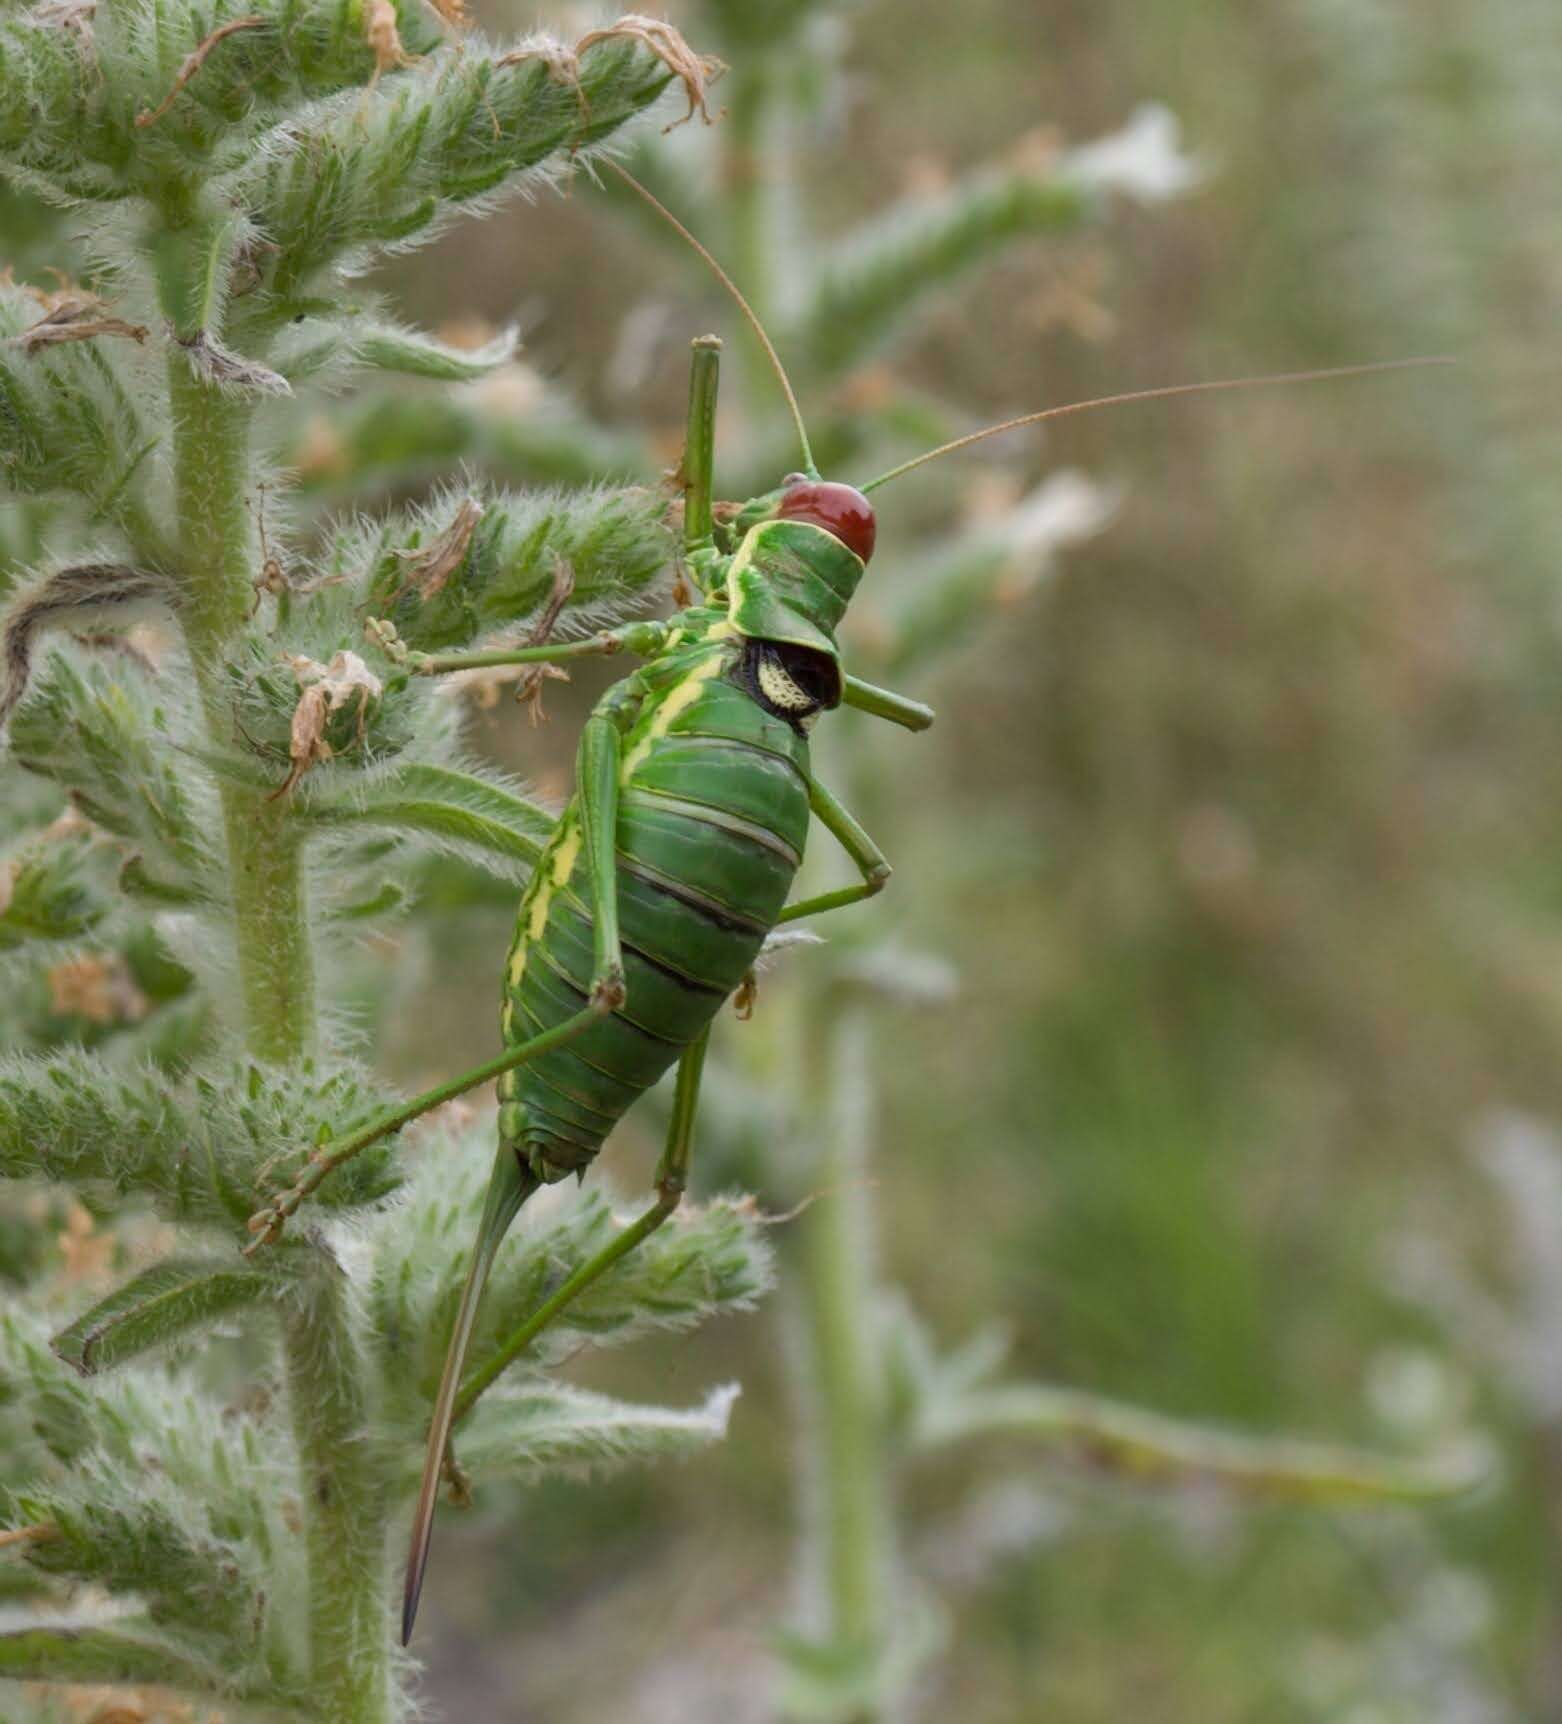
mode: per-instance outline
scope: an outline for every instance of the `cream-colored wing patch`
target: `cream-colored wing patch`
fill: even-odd
[[[782,665],[767,655],[760,659],[758,667],[758,680],[761,691],[768,700],[781,711],[792,712],[805,711],[817,704],[794,680]]]

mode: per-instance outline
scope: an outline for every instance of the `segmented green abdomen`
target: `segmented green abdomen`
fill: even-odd
[[[783,907],[802,855],[809,818],[806,741],[725,676],[738,647],[714,641],[645,709],[624,744],[617,837],[617,884],[627,990],[625,1006],[564,1045],[501,1078],[501,1132],[545,1178],[585,1166],[624,1111],[671,1066],[739,984]],[[593,929],[578,822],[570,808],[525,897],[508,973],[504,1027],[508,1042],[527,1040],[581,1010],[589,995],[593,961]]]

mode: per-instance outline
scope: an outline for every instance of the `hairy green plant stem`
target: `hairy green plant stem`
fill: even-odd
[[[175,484],[181,571],[185,588],[183,619],[213,746],[230,745],[232,725],[220,684],[223,649],[244,625],[254,600],[253,523],[248,504],[250,404],[197,377],[177,351],[169,359],[170,400],[175,426]],[[223,784],[221,794],[234,909],[234,931],[249,1050],[267,1060],[293,1060],[312,1047],[315,1027],[314,980],[299,849],[287,806],[252,788]]]
[[[336,1724],[394,1724],[396,1705],[391,1671],[384,1547],[385,1501],[367,1458],[363,1376],[340,1276],[323,1252],[281,1328],[292,1419],[302,1472],[301,1490],[309,1564],[308,1620],[311,1682],[319,1716]],[[198,378],[179,352],[169,362],[170,403],[174,426],[178,556],[184,589],[183,622],[213,746],[230,744],[232,722],[223,681],[223,655],[245,625],[253,602],[255,531],[248,502],[252,405]],[[315,984],[299,844],[286,800],[270,801],[263,791],[225,783],[221,792],[248,1049],[263,1060],[293,1061],[313,1050],[316,1033]]]
[[[366,1395],[347,1305],[345,1277],[323,1252],[318,1268],[305,1285],[299,1303],[282,1321],[291,1418],[308,1494],[303,1504],[310,1582],[308,1605],[313,1704],[319,1718],[334,1724],[389,1724],[398,1715],[387,1655],[390,1627],[387,1605],[384,1530],[388,1507],[382,1474],[369,1453]]]

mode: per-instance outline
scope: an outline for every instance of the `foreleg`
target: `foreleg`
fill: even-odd
[[[432,677],[462,671],[530,665],[556,664],[593,656],[610,656],[625,652],[644,659],[655,656],[662,649],[670,631],[670,624],[646,619],[578,640],[524,645],[467,653],[429,653],[407,649],[404,644],[384,638],[392,631],[383,628],[379,637],[386,650],[399,652],[409,674]]]

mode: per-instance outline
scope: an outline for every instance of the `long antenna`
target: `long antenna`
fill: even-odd
[[[1172,385],[1105,396],[1039,410],[969,434],[910,459],[856,488],[865,494],[935,459],[1004,432],[1051,419],[1114,405],[1180,396],[1354,377],[1412,368],[1455,364],[1456,360],[1445,356],[1419,357],[1316,370]]]
[[[818,476],[806,429],[796,397],[779,356],[758,317],[735,283],[710,251],[652,193],[624,168],[611,159],[599,158],[603,164],[621,179],[665,220],[703,260],[735,302],[757,337],[779,382],[794,422],[802,452],[804,469],[811,479]]]

